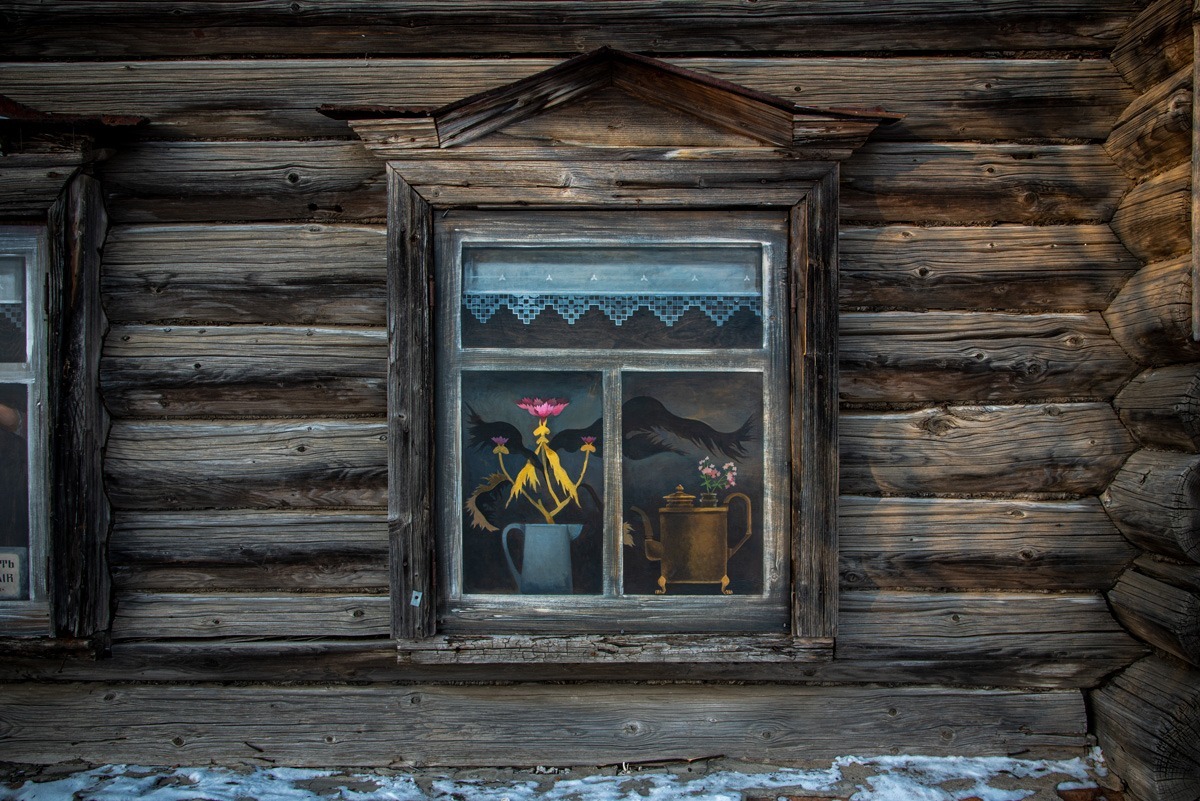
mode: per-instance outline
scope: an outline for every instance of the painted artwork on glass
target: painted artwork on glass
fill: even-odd
[[[557,372],[469,370],[462,372],[462,485],[464,493],[461,558],[464,590],[468,593],[517,593],[529,595],[596,594],[602,590],[603,564],[604,485],[601,449],[603,428],[602,379],[599,372]]]
[[[0,384],[0,600],[10,600],[28,598],[29,500],[27,387],[23,384]]]
[[[26,308],[25,285],[25,261],[21,257],[0,257],[0,363],[22,363],[26,361]]]
[[[623,377],[623,503],[626,525],[623,540],[625,594],[754,595],[763,590],[763,542],[762,521],[764,474],[762,439],[763,391],[761,374],[732,372],[624,372]]]
[[[575,349],[736,348],[761,348],[763,336],[762,314],[761,249],[758,245],[716,246],[612,246],[583,248],[558,246],[468,246],[463,248],[463,294],[462,339],[464,347],[552,348],[569,339]]]

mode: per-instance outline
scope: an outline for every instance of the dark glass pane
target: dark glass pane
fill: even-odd
[[[27,550],[29,545],[28,496],[27,387],[20,384],[0,384],[0,599],[28,598],[28,579]]]
[[[622,409],[624,518],[629,527],[624,546],[624,587],[626,594],[761,594],[763,590],[763,530],[763,385],[760,373],[630,372],[623,374],[624,399]]]
[[[762,255],[759,246],[665,246],[559,247],[466,246],[463,250],[463,293],[462,340],[465,348],[555,348],[568,344],[575,349],[642,348],[762,348]]]
[[[26,361],[26,339],[25,264],[23,259],[15,257],[0,257],[0,363],[22,363]]]
[[[603,584],[603,552],[602,377],[594,372],[466,371],[462,375],[462,478],[464,511],[462,543],[463,588],[466,593],[599,594]]]

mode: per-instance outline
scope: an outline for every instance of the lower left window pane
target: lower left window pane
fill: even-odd
[[[0,600],[23,600],[30,598],[28,554],[30,543],[29,519],[28,428],[28,392],[25,384],[0,384]]]
[[[600,594],[604,588],[604,554],[603,377],[599,371],[546,371],[464,370],[461,374],[461,474],[462,512],[460,554],[463,591],[469,594],[520,594],[531,595]]]

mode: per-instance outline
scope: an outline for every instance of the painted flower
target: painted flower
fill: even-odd
[[[545,399],[539,398],[530,398],[526,397],[517,402],[518,407],[525,410],[543,421],[550,417],[559,415],[569,403],[568,399],[550,398]]]
[[[491,438],[495,446],[493,450],[493,454],[508,454],[509,452],[506,446],[509,438],[502,436],[496,436]]]
[[[580,449],[581,452],[586,453],[595,453],[596,449],[595,445],[596,437],[592,436],[583,436],[581,439],[583,443]]]

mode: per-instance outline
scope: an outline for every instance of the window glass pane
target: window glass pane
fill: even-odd
[[[26,328],[25,263],[23,258],[8,256],[0,256],[0,363],[22,363],[26,361]]]
[[[752,595],[763,593],[763,385],[761,373],[748,372],[628,372],[623,374],[622,430],[623,434],[622,482],[625,519],[629,528],[624,539],[624,593]]]
[[[463,520],[461,550],[463,586],[466,593],[597,594],[602,591],[604,569],[603,504],[603,381],[600,372],[464,370],[461,381]]]
[[[645,348],[759,348],[763,346],[761,247],[754,245],[564,246],[467,246],[463,247],[463,288],[462,343],[467,348],[556,348],[568,340],[574,349]]]
[[[24,599],[29,597],[28,572],[29,526],[27,388],[24,384],[0,384],[0,600]]]

